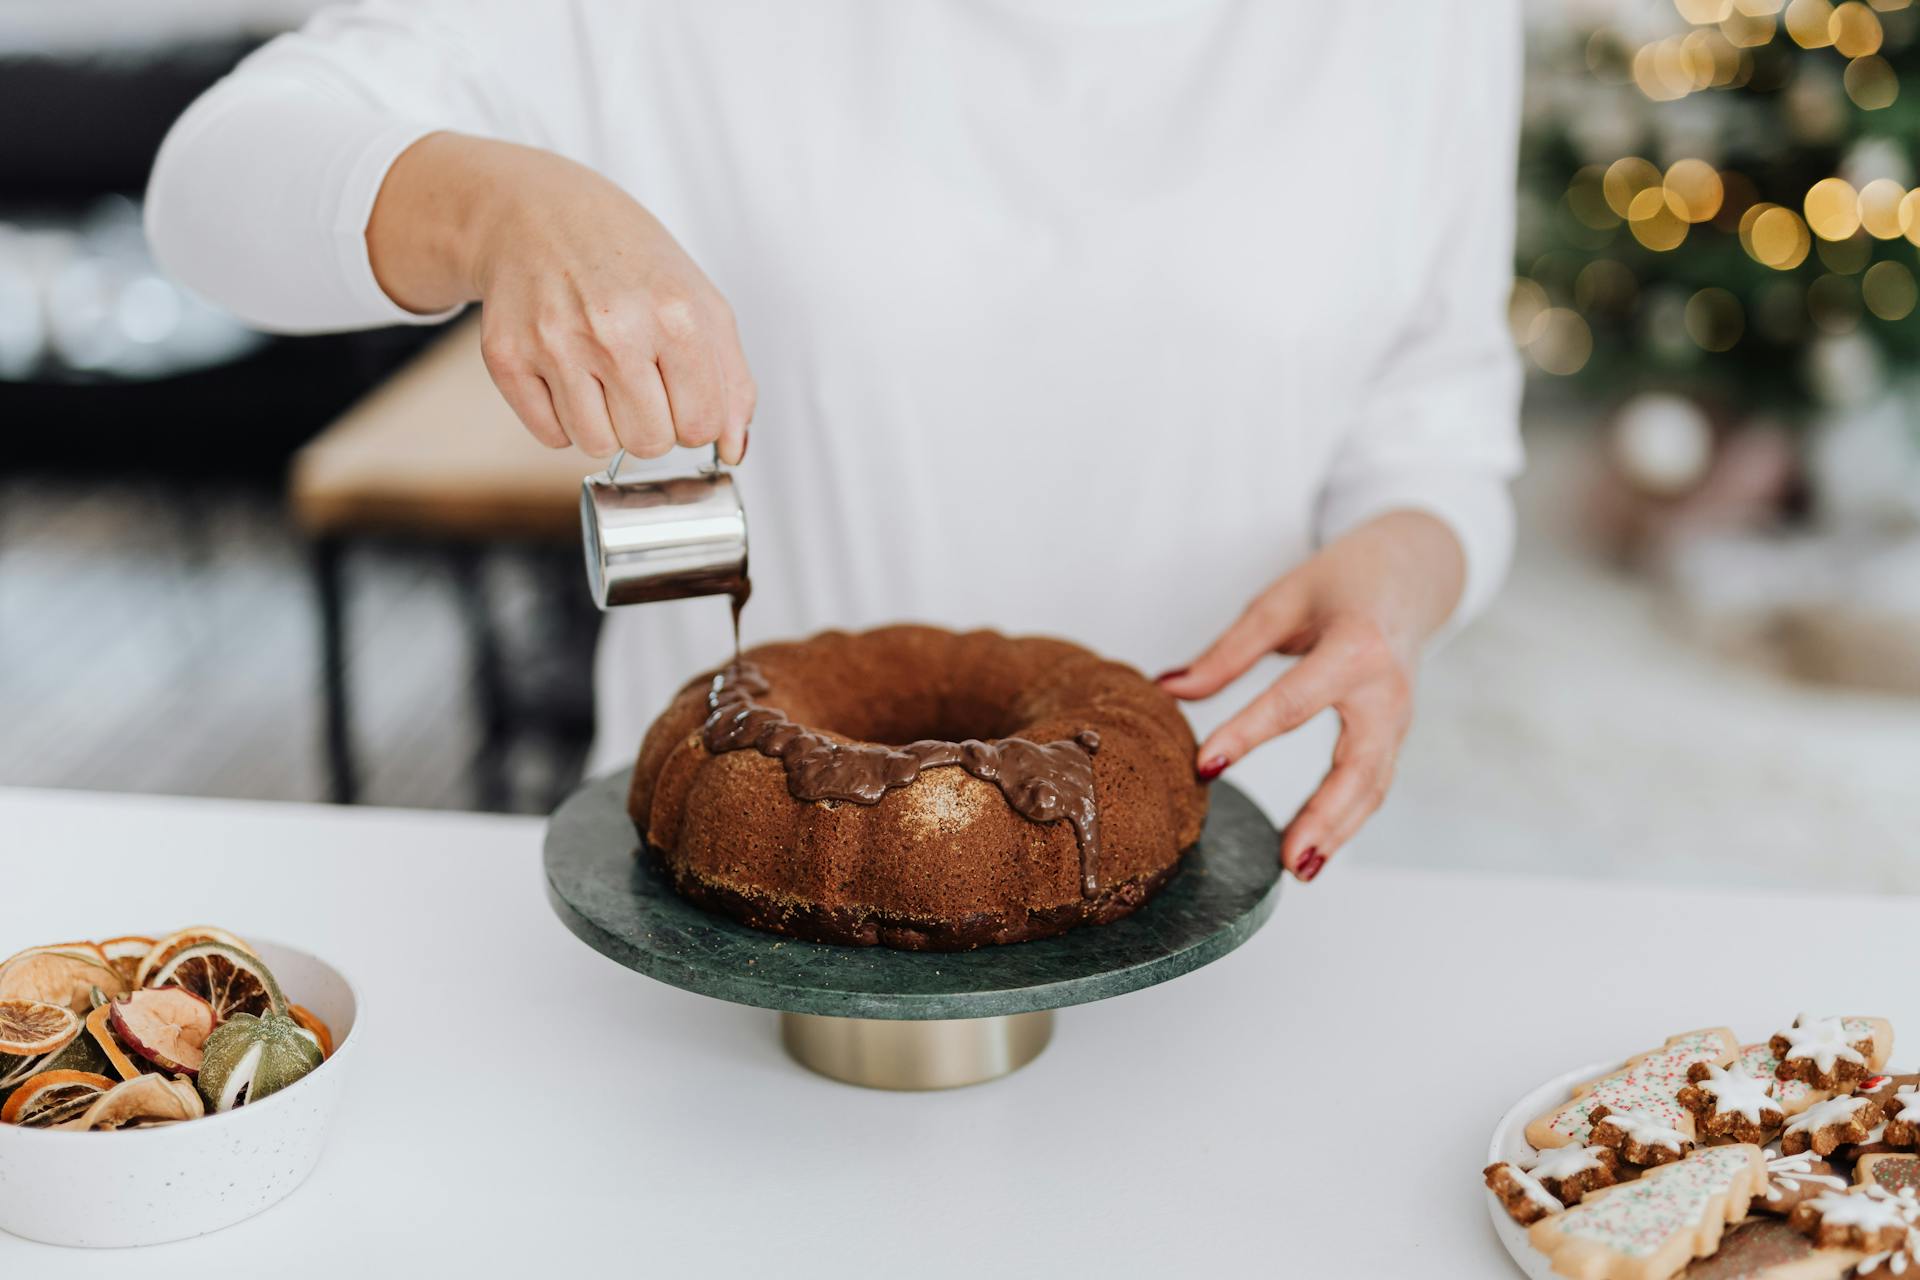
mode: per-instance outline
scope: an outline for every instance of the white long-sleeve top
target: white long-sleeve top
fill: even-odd
[[[1457,620],[1482,608],[1503,575],[1513,532],[1505,481],[1519,467],[1516,361],[1503,321],[1510,271],[1520,27],[1512,0],[1391,0],[1363,5],[1281,0],[379,0],[326,12],[255,54],[182,117],[162,149],[149,194],[149,230],[160,261],[180,279],[262,327],[298,332],[416,321],[383,294],[371,270],[363,231],[387,167],[419,136],[443,128],[542,146],[588,164],[622,185],[670,228],[733,304],[761,397],[741,486],[749,511],[755,593],[744,622],[748,641],[907,619],[1066,636],[1151,671],[1185,662],[1316,543],[1392,508],[1431,511],[1457,532],[1470,569]],[[630,607],[610,619],[598,664],[602,766],[626,757],[677,684],[730,650],[724,600]],[[1324,731],[1235,768],[1273,806],[1290,806],[1325,766]],[[1269,667],[1195,712],[1202,729],[1256,693]]]

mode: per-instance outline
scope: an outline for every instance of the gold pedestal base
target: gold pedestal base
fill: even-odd
[[[1004,1016],[943,1020],[882,1020],[781,1013],[782,1043],[794,1059],[815,1072],[846,1083],[889,1090],[935,1090],[975,1084],[1002,1077],[1034,1060],[1046,1046],[1053,1032],[1052,1011],[1037,1011]]]

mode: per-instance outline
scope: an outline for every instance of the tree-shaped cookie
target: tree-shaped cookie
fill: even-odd
[[[1696,1150],[1680,1161],[1654,1169],[1637,1181],[1624,1183],[1590,1194],[1582,1203],[1536,1223],[1528,1232],[1533,1245],[1550,1256],[1556,1273],[1582,1280],[1666,1280],[1693,1259],[1714,1253],[1728,1224],[1744,1220],[1753,1197],[1765,1187],[1767,1176],[1763,1149],[1749,1143]]]
[[[1590,1115],[1597,1106],[1647,1115],[1693,1139],[1695,1135],[1693,1116],[1677,1102],[1677,1092],[1687,1084],[1687,1071],[1696,1063],[1705,1062],[1725,1067],[1732,1063],[1739,1051],[1739,1043],[1731,1031],[1723,1027],[1698,1030],[1671,1037],[1661,1048],[1638,1054],[1617,1069],[1576,1086],[1570,1099],[1527,1125],[1525,1138],[1538,1150],[1588,1143],[1591,1133]]]
[[[1783,1219],[1756,1217],[1727,1231],[1714,1255],[1694,1261],[1680,1273],[1680,1280],[1837,1280],[1850,1274],[1854,1264],[1865,1255],[1856,1250],[1820,1249],[1805,1235],[1792,1229]]]

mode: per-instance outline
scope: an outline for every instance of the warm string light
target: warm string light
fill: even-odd
[[[1744,87],[1753,75],[1752,51],[1770,44],[1782,29],[1795,44],[1807,50],[1831,48],[1848,60],[1841,83],[1850,100],[1863,111],[1888,108],[1898,98],[1899,77],[1879,52],[1886,36],[1878,14],[1908,8],[1908,0],[1746,0],[1672,0],[1678,13],[1693,29],[1645,44],[1632,53],[1629,78],[1651,101],[1674,101],[1705,89]],[[1587,48],[1589,65],[1599,73],[1598,51],[1604,44],[1598,32]]]

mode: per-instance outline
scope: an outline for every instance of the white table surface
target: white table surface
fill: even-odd
[[[491,1274],[587,1263],[621,1275],[1196,1275],[1515,1276],[1489,1227],[1478,1176],[1489,1129],[1513,1098],[1568,1066],[1647,1047],[1674,1031],[1723,1021],[1755,1039],[1801,1010],[1883,1013],[1920,1038],[1913,898],[1704,891],[1334,866],[1314,886],[1290,886],[1271,925],[1233,956],[1163,987],[1060,1013],[1053,1046],[1009,1079],[943,1094],[889,1094],[834,1084],[792,1065],[777,1044],[774,1015],[676,991],[615,966],[569,936],[544,901],[536,819],[0,790],[0,948],[209,922],[315,950],[360,984],[367,1015],[344,1117],[312,1181],[279,1206],[226,1232],[128,1255],[51,1249],[0,1234],[0,1275],[334,1274]],[[1434,832],[1434,864],[1469,831]]]

